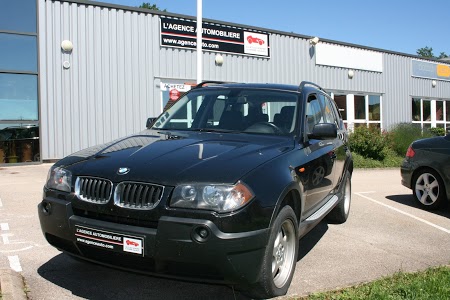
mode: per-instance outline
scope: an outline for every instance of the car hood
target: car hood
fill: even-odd
[[[291,137],[280,137],[244,134],[197,132],[175,132],[146,130],[141,133],[123,138],[107,144],[89,148],[73,154],[59,161],[56,165],[64,167],[72,171],[75,176],[81,175],[107,178],[115,182],[128,180],[150,182],[174,186],[180,183],[195,182],[228,183],[234,183],[251,170],[293,148],[295,140]],[[129,168],[129,173],[122,175],[118,174],[119,168]]]

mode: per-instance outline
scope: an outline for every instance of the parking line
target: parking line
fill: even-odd
[[[19,258],[16,254],[15,256],[8,256],[8,258],[11,269],[17,272],[22,272],[22,268],[20,263]]]
[[[0,208],[4,206],[3,205],[1,198],[0,199]]]
[[[1,231],[9,231],[9,224],[7,223],[1,223],[0,226]]]
[[[354,193],[357,195],[373,202],[388,208],[395,211],[412,218],[416,220],[431,226],[435,228],[450,234],[450,230],[447,229],[430,222],[420,218],[408,213],[396,208],[376,200],[362,194],[364,193],[362,192],[358,193]]]

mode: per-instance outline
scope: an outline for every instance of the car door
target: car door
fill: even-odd
[[[317,208],[325,203],[334,185],[334,147],[333,140],[320,140],[307,137],[305,142],[304,147],[306,162],[298,169],[302,172],[301,179],[306,191],[305,205],[304,209],[306,217],[316,210]],[[327,119],[324,113],[324,108],[320,102],[319,94],[310,94],[307,99],[305,123],[305,131],[306,135],[312,133],[314,126],[321,123],[328,123]]]

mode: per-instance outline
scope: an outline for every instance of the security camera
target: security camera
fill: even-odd
[[[319,42],[319,37],[315,37],[310,39],[310,44],[315,45]]]

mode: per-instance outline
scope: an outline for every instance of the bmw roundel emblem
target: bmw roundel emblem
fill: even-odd
[[[124,167],[122,167],[118,169],[117,174],[121,175],[125,175],[125,174],[129,173],[130,169],[131,168]]]

